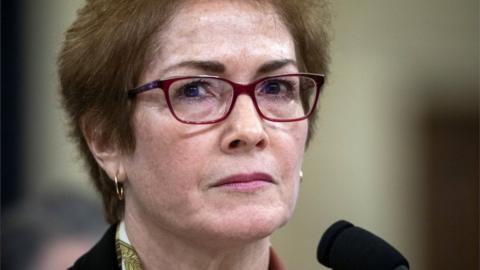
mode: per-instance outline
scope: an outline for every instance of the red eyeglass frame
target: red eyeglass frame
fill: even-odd
[[[325,75],[312,73],[289,73],[291,74],[286,74],[262,77],[249,84],[240,84],[218,76],[204,75],[173,77],[161,80],[156,80],[145,84],[127,91],[128,97],[129,99],[133,99],[138,94],[157,88],[163,90],[166,101],[170,111],[175,118],[179,121],[186,124],[211,124],[220,122],[227,118],[233,109],[238,96],[242,94],[247,94],[252,100],[258,114],[264,119],[275,122],[291,122],[300,121],[308,118],[312,114],[316,107],[322,87],[325,81]],[[213,120],[200,122],[196,121],[187,121],[180,118],[176,115],[171,103],[168,93],[171,85],[175,82],[181,80],[188,79],[191,78],[208,78],[217,79],[226,82],[232,86],[233,92],[232,102],[228,110],[221,118]],[[290,77],[288,76],[305,77],[312,79],[316,84],[316,92],[313,104],[309,112],[305,116],[291,119],[276,119],[265,116],[259,108],[255,95],[255,89],[258,84],[265,80],[283,77]]]

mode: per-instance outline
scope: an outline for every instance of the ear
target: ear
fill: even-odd
[[[123,153],[116,143],[112,141],[98,125],[91,124],[92,121],[88,121],[85,117],[81,119],[81,124],[83,135],[90,150],[99,165],[113,181],[116,175],[118,182],[123,182],[125,179],[125,170],[123,162]]]

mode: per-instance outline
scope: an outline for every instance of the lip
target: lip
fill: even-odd
[[[242,191],[243,190],[253,190],[258,189],[270,184],[274,184],[274,180],[271,175],[264,173],[253,173],[249,174],[237,174],[226,177],[214,183],[211,187],[216,188],[223,188]]]

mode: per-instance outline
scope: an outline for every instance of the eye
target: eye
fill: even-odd
[[[289,80],[283,79],[271,79],[273,80],[268,80],[262,83],[260,87],[259,92],[258,94],[263,95],[281,95],[283,96],[290,95],[293,90],[294,90],[295,82]]]
[[[190,84],[192,85],[188,85],[183,88],[183,95],[187,97],[194,97],[198,96],[201,92],[202,89],[201,89],[199,85],[194,85]]]
[[[263,91],[267,94],[278,94],[282,89],[282,85],[280,83],[276,82],[269,82],[264,86],[264,90]]]
[[[175,85],[175,87],[173,87],[173,93],[174,93],[173,97],[176,98],[194,99],[207,97],[212,95],[211,91],[210,90],[211,87],[209,82],[201,80],[196,80],[198,81],[191,81],[184,84]]]

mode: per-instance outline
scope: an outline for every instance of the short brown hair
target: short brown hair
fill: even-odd
[[[97,189],[101,193],[108,223],[117,223],[122,219],[125,203],[117,198],[114,184],[96,161],[89,149],[82,131],[82,122],[100,132],[102,140],[107,140],[127,153],[133,151],[135,144],[134,133],[130,124],[130,120],[133,107],[128,100],[126,91],[136,86],[141,75],[148,63],[149,55],[160,44],[152,44],[155,36],[165,27],[184,1],[166,0],[87,0],[86,5],[78,12],[76,20],[68,30],[58,60],[61,100],[69,118],[70,134],[80,149],[81,155],[86,161],[90,175]],[[301,71],[327,74],[328,70],[328,44],[329,6],[327,1],[304,0],[300,1],[276,0],[256,0],[255,2],[272,5],[294,38]],[[312,135],[314,121],[310,118],[308,139]]]

